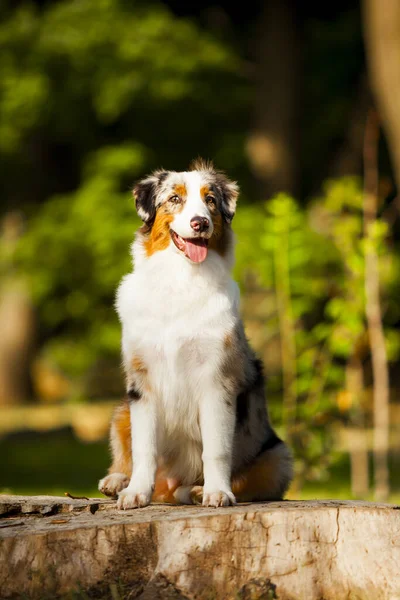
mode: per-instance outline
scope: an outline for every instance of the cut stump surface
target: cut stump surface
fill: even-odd
[[[199,507],[156,505],[126,512],[117,510],[115,501],[100,499],[86,500],[46,496],[28,497],[0,495],[0,598],[32,598],[44,600],[66,596],[70,598],[156,599],[225,600],[267,600],[276,598],[282,600],[400,600],[400,511],[398,506],[363,502],[319,501],[291,501],[244,504],[233,507],[213,509]]]

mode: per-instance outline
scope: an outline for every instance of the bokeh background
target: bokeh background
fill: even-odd
[[[236,3],[226,0],[184,1],[123,0],[1,0],[0,11],[0,492],[96,495],[97,482],[108,465],[107,431],[112,408],[124,394],[119,348],[120,328],[112,303],[119,278],[130,269],[129,245],[139,224],[130,191],[135,181],[156,167],[184,170],[197,155],[209,159],[239,182],[242,191],[234,226],[238,239],[235,275],[242,288],[242,310],[248,336],[265,363],[271,419],[296,453],[296,478],[289,497],[400,499],[400,235],[397,184],[400,180],[400,5],[397,0],[338,0],[331,2],[271,0]]]

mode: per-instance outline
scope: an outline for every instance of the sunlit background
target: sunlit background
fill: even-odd
[[[124,394],[119,348],[121,331],[113,305],[116,285],[130,267],[129,245],[139,224],[130,191],[135,181],[154,168],[184,170],[197,155],[209,159],[239,182],[242,191],[234,224],[237,239],[235,276],[242,288],[242,310],[248,336],[265,363],[270,413],[274,425],[294,450],[297,475],[288,497],[400,500],[400,302],[399,202],[395,186],[400,176],[400,6],[396,0],[348,0],[320,3],[293,0],[168,2],[115,0],[3,0],[0,4],[0,413],[0,493],[97,495],[97,481],[109,466],[107,435],[112,408]]]

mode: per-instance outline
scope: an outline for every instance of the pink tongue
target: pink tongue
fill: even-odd
[[[204,261],[207,255],[207,247],[205,241],[201,239],[197,240],[190,240],[186,239],[186,244],[185,253],[193,262],[200,263]]]

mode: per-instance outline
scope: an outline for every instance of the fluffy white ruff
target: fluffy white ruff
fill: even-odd
[[[194,484],[202,475],[204,466],[204,504],[213,506],[229,504],[235,502],[230,487],[230,473],[235,414],[226,402],[220,371],[224,358],[224,340],[233,330],[238,319],[239,288],[229,275],[232,256],[222,257],[211,249],[204,263],[194,265],[182,255],[171,242],[167,249],[147,257],[139,240],[133,244],[135,271],[124,278],[118,290],[117,309],[123,327],[122,350],[127,374],[133,357],[139,356],[146,365],[150,391],[140,401],[131,403],[132,444],[134,469],[130,485],[120,493],[120,508],[128,508],[142,506],[149,502],[158,457],[173,458],[170,476],[179,479],[182,485]]]

